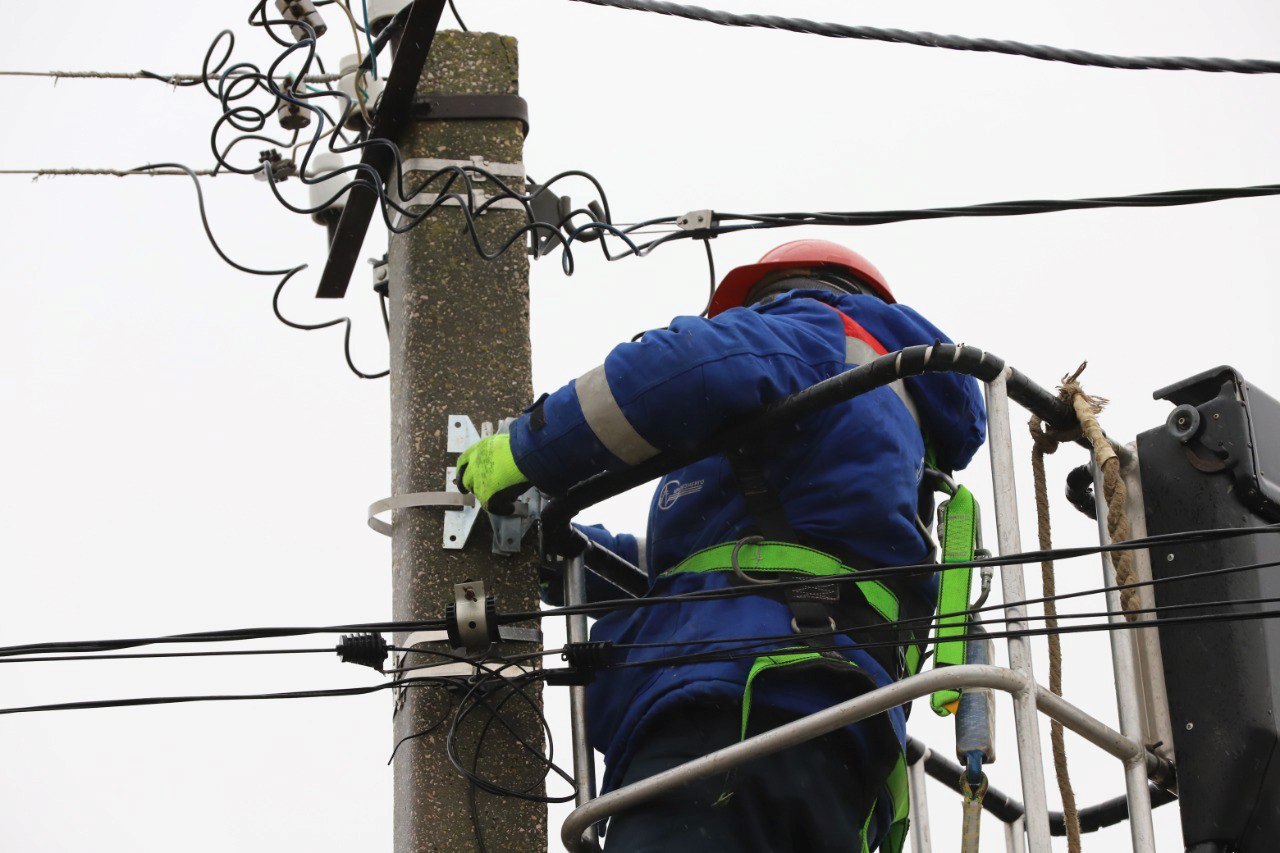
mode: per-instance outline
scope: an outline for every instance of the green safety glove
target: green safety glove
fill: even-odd
[[[474,493],[481,506],[488,512],[499,515],[510,515],[514,513],[514,500],[532,486],[518,467],[511,450],[509,434],[499,434],[480,439],[459,456],[457,470],[457,483],[462,493]]]

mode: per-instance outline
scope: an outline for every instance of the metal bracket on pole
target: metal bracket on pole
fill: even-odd
[[[522,540],[540,513],[544,500],[537,488],[531,488],[515,500],[515,514],[508,516],[488,515],[493,531],[491,551],[495,554],[512,555],[520,553]],[[470,418],[464,415],[449,415],[447,429],[447,449],[449,453],[461,453],[481,439],[495,434],[494,425],[484,421],[478,431]],[[443,548],[451,550],[463,549],[479,512],[479,506],[472,505],[456,510],[446,510]],[[454,493],[458,491],[456,483],[457,468],[450,466],[446,473],[446,491]],[[513,419],[504,419],[498,423],[497,433],[507,432]]]
[[[460,550],[464,548],[481,509],[473,502],[471,506],[445,512],[442,547],[448,550]],[[447,452],[452,453],[461,453],[479,440],[493,434],[492,424],[483,423],[479,432],[469,417],[462,415],[449,415],[447,429]],[[458,493],[456,466],[446,468],[445,488],[447,492]]]

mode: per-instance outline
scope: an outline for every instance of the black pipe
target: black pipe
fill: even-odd
[[[649,579],[646,572],[608,549],[592,541],[588,540],[584,564],[589,571],[627,596],[635,598],[643,597],[649,590]]]
[[[1094,496],[1094,477],[1089,464],[1076,467],[1069,472],[1066,479],[1065,497],[1080,512],[1090,518],[1096,520],[1097,516],[1097,508]]]
[[[629,469],[598,474],[571,487],[564,496],[555,498],[542,511],[544,540],[551,549],[574,547],[568,540],[569,522],[583,509],[728,448],[742,445],[765,431],[787,425],[902,378],[933,372],[953,372],[972,376],[987,383],[995,380],[1005,368],[1004,360],[975,347],[953,344],[919,345],[892,352],[791,395],[764,408],[758,415],[725,429],[698,447],[665,451]],[[1008,395],[1054,429],[1066,429],[1076,423],[1074,413],[1066,403],[1016,370],[1009,371]]]
[[[914,738],[908,738],[906,749],[906,760],[912,764],[924,757],[924,767],[927,775],[957,793],[962,794],[960,780],[964,770],[961,766],[926,748],[923,743]],[[1129,817],[1127,796],[1122,795],[1079,810],[1079,820],[1082,833],[1090,833],[1122,822]],[[982,801],[983,809],[1004,823],[1011,823],[1023,817],[1026,812],[1021,802],[990,785]],[[1177,796],[1153,784],[1149,788],[1152,806],[1156,808],[1175,801]],[[1066,834],[1065,819],[1062,812],[1050,811],[1049,816],[1051,835],[1060,837]]]

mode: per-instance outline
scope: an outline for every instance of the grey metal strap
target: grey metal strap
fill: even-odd
[[[436,492],[420,492],[393,496],[379,500],[369,506],[367,516],[368,527],[387,536],[392,536],[392,529],[390,524],[376,517],[382,513],[412,507],[435,506],[458,507],[475,507],[475,495],[444,491]]]
[[[496,176],[524,179],[525,175],[525,168],[522,162],[512,163],[492,162],[480,156],[474,156],[465,160],[433,158],[408,158],[401,163],[402,173],[406,174],[413,171],[430,172],[437,172],[453,168],[467,170],[473,182],[484,182],[485,176],[473,170],[482,169]]]
[[[534,628],[502,625],[499,629],[500,639],[504,641],[517,642],[539,643],[543,642],[543,635],[540,629]],[[412,647],[420,644],[438,642],[449,642],[446,630],[433,630],[413,632],[404,640],[403,647]]]
[[[575,391],[586,422],[596,436],[607,449],[627,465],[636,465],[658,454],[658,450],[643,438],[626,418],[612,392],[607,380],[604,365],[600,365],[576,380]]]
[[[850,365],[859,365],[866,364],[881,356],[868,343],[857,337],[847,336],[845,362]],[[921,419],[917,408],[902,380],[896,380],[888,386],[900,399],[918,428],[921,428]]]
[[[449,661],[434,665],[425,666],[408,673],[398,673],[396,678],[420,676],[446,677],[450,676],[469,677],[482,671],[475,663],[459,661]],[[501,640],[515,642],[542,643],[543,637],[541,629],[512,626],[500,626],[499,633]],[[403,643],[403,648],[412,648],[422,644],[433,643],[449,643],[448,633],[444,630],[412,632]],[[500,667],[498,674],[503,677],[525,674],[526,670],[513,664],[498,661],[492,663],[491,670]],[[405,668],[409,656],[409,652],[401,652],[397,658],[397,669]],[[481,664],[489,664],[489,661],[480,661]]]

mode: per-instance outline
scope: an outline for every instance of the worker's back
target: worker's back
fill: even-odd
[[[885,351],[946,338],[912,309],[867,297],[798,290],[759,307],[727,311],[714,319],[678,318],[669,329],[647,333],[642,341],[615,348],[602,370],[612,402],[637,436],[657,450],[691,446],[771,402],[815,384]],[[778,431],[761,442],[762,470],[799,542],[856,566],[911,564],[925,558],[928,548],[916,525],[918,490],[926,452],[922,429],[940,468],[962,469],[983,441],[986,419],[979,390],[973,380],[939,372],[907,380],[907,389],[881,388]],[[603,671],[588,692],[592,744],[607,756],[606,788],[616,785],[647,722],[687,701],[742,702],[752,666],[766,653],[794,646],[791,610],[777,596],[756,595],[653,605],[611,613],[597,621],[591,638],[617,644],[658,644],[614,651],[614,659],[630,665]],[[655,491],[646,538],[646,565],[653,583],[651,598],[742,585],[734,573],[681,568],[691,554],[759,532],[727,458],[716,455],[667,476]],[[752,705],[803,715],[850,696],[848,680],[792,676],[780,671],[752,683]],[[867,687],[886,684],[901,673],[844,639],[844,654]],[[590,434],[566,430],[563,443],[545,435],[535,439],[544,448],[596,444],[589,452],[609,458],[616,435],[592,443]],[[594,528],[589,533],[623,555],[637,553],[632,537],[615,537]],[[928,576],[897,595],[930,602],[934,579]],[[578,380],[576,395],[589,418],[593,380]],[[530,453],[519,463],[536,471],[550,460],[550,453]],[[571,483],[575,461],[559,454],[561,478]],[[689,655],[703,656],[698,662],[642,663]],[[901,738],[903,715],[895,711],[891,722]],[[766,642],[731,642],[752,637],[777,638]],[[742,568],[750,571],[751,550],[745,550]]]

